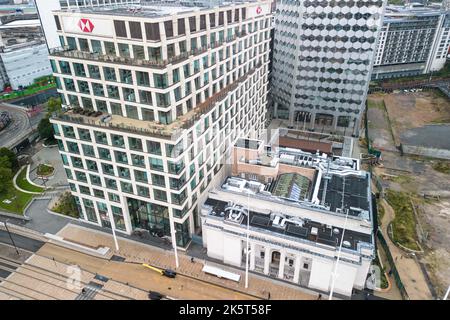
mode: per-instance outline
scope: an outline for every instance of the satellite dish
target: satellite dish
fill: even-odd
[[[343,245],[346,247],[350,247],[351,245],[351,243],[350,242],[346,240],[347,241],[343,241]]]
[[[335,234],[339,234],[340,233],[339,229],[335,228],[333,230],[334,235]]]

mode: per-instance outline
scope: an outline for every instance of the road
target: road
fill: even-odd
[[[95,257],[50,243],[46,243],[16,234],[11,234],[18,247],[28,251],[29,258],[25,261],[16,260],[14,250],[11,245],[11,241],[6,231],[0,230],[0,298],[35,299],[85,299],[81,292],[83,286],[89,293],[88,299],[147,299],[148,291],[156,291],[166,296],[177,299],[197,299],[202,300],[233,299],[255,299],[255,297],[216,285],[180,275],[173,279],[165,277],[156,272],[145,268],[139,264],[114,261]],[[81,269],[83,285],[78,289],[67,287],[67,280],[71,275],[72,266],[76,266]],[[97,275],[107,278],[104,282],[95,280]],[[98,286],[93,293],[93,284]],[[5,255],[5,250],[9,250],[9,254]]]
[[[29,118],[24,108],[18,107],[11,106],[13,105],[0,104],[0,111],[6,111],[10,114],[12,121],[5,129],[0,132],[0,147],[5,147],[10,148],[21,142],[23,140],[32,132],[32,130],[36,129],[40,121],[44,116],[43,112],[31,118]]]
[[[11,236],[16,246],[27,251],[35,252],[39,250],[44,244],[44,242],[40,241],[20,235],[11,232]],[[8,234],[5,230],[0,230],[0,243],[9,244],[7,245],[12,245],[11,239],[10,238]]]

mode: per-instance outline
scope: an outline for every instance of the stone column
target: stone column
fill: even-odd
[[[301,256],[296,256],[295,263],[295,268],[294,273],[293,282],[298,283],[299,281],[300,272]]]
[[[270,253],[270,249],[269,247],[265,247],[264,267],[264,274],[268,275],[269,273],[270,259],[271,261]]]
[[[255,255],[256,245],[254,243],[250,243],[250,254],[249,259],[250,257],[250,262],[249,269],[252,271],[256,270],[255,269]]]
[[[283,279],[284,279],[284,274],[285,258],[286,256],[284,251],[280,251],[280,261],[279,265],[278,278]]]

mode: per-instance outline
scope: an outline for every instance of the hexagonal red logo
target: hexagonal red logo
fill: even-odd
[[[259,5],[256,10],[256,13],[259,14],[262,12],[262,9]]]
[[[83,18],[78,22],[78,25],[81,30],[82,31],[87,33],[91,33],[94,29],[94,25],[89,19]]]

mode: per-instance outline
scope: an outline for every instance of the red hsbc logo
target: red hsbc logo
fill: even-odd
[[[91,33],[92,32],[94,28],[94,25],[89,19],[83,18],[78,22],[78,25],[81,30],[82,31],[87,33]]]
[[[262,9],[259,5],[256,10],[256,13],[259,14],[262,12]]]

